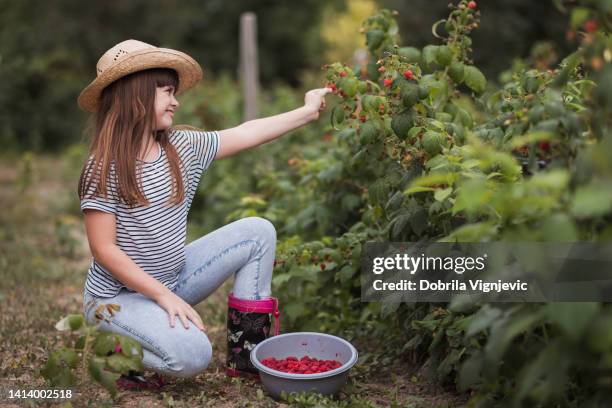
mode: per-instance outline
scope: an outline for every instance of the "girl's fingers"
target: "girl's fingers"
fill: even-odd
[[[199,316],[196,312],[192,312],[189,316],[189,317],[194,324],[201,330],[203,330],[203,324]]]
[[[180,316],[182,322],[185,328],[185,329],[189,329],[189,320],[186,315],[187,314],[181,313]]]

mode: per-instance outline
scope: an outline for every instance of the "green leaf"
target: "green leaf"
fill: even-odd
[[[606,315],[602,314],[596,317],[589,327],[587,335],[585,337],[586,342],[591,350],[595,352],[602,353],[609,352],[612,348],[612,315]]]
[[[479,69],[474,66],[464,66],[464,81],[467,86],[472,89],[475,93],[480,94],[484,92],[486,88],[486,78]]]
[[[137,341],[131,338],[124,336],[119,335],[119,343],[122,350],[121,354],[127,357],[134,359],[139,362],[142,361],[143,356],[143,352],[142,347]]]
[[[78,355],[74,350],[64,347],[51,353],[44,367],[40,370],[40,374],[47,380],[52,387],[59,387],[66,388],[71,387],[76,383],[76,379],[71,369],[76,367],[78,363]]]
[[[124,356],[120,354],[114,354],[106,358],[106,363],[105,368],[107,368],[114,372],[126,374],[131,370],[138,371],[142,369],[142,365],[133,359]]]
[[[75,340],[74,347],[74,348],[78,350],[82,350],[83,349],[85,345],[85,341],[86,337],[84,336],[80,336],[79,338]]]
[[[385,179],[378,179],[368,188],[368,192],[370,199],[374,204],[378,204],[382,205],[387,202],[387,198],[389,191],[389,187]]]
[[[358,196],[354,194],[348,194],[344,195],[341,201],[341,207],[347,211],[351,211],[358,207],[361,203],[361,198]]]
[[[524,405],[524,398],[534,393],[540,401],[546,401],[550,399],[553,394],[557,398],[565,395],[565,390],[567,386],[567,372],[570,362],[568,353],[564,353],[558,341],[546,346],[521,372],[517,377],[517,392],[515,396],[515,401],[519,407]]]
[[[468,224],[458,228],[446,237],[439,240],[439,242],[480,242],[495,235],[497,231],[497,226],[488,222],[480,222],[478,223]]]
[[[104,332],[105,333],[100,332],[92,344],[92,349],[96,355],[102,357],[106,357],[109,352],[114,352],[116,345],[119,341],[116,334],[112,333]]]
[[[411,108],[419,99],[419,86],[414,83],[406,81],[401,81],[400,90],[400,95],[402,99],[402,102],[405,108]]]
[[[395,312],[396,312],[400,305],[400,301],[388,301],[388,298],[392,297],[390,296],[386,296],[385,299],[386,301],[382,302],[381,307],[381,316],[383,319]],[[398,294],[394,294],[392,295],[396,295]]]
[[[607,214],[612,208],[612,190],[603,185],[592,183],[592,184],[578,188],[572,201],[571,206],[571,213],[575,216],[580,218],[595,217]]]
[[[353,277],[357,271],[357,268],[352,265],[345,265],[337,272],[337,276],[342,284],[344,284],[347,282],[351,281]]]
[[[458,378],[458,385],[459,391],[464,392],[476,384],[482,381],[481,374],[483,363],[483,358],[478,354],[472,356],[463,362],[459,371]]]
[[[344,109],[339,105],[338,105],[333,108],[331,115],[331,123],[332,127],[334,130],[338,130],[337,125],[343,124],[345,115],[344,114]]]
[[[462,356],[465,351],[465,347],[461,349],[452,349],[440,363],[437,369],[438,375],[442,378],[448,376],[460,360]]]
[[[356,131],[354,128],[346,128],[337,133],[337,138],[342,141],[346,141],[345,142],[354,138]]]
[[[348,77],[343,77],[338,80],[337,83],[338,88],[342,90],[350,97],[354,97],[357,91],[358,83],[356,79]]]
[[[391,127],[394,132],[400,140],[405,140],[407,137],[410,130],[414,125],[414,115],[409,109],[394,116],[391,122]]]
[[[72,388],[76,383],[76,378],[73,372],[69,368],[63,367],[59,369],[59,370],[54,377],[50,378],[49,382],[52,387],[59,388]]]
[[[428,192],[437,190],[435,188],[419,186],[413,186],[415,187],[406,188],[408,189],[404,190],[404,195],[408,196],[409,195],[416,193],[423,192]]]
[[[453,190],[452,187],[448,187],[444,189],[438,189],[434,194],[434,199],[437,201],[441,202],[443,201],[450,196]]]
[[[568,336],[572,341],[576,342],[580,340],[587,327],[600,310],[600,304],[592,302],[555,302],[547,305],[546,310],[548,318],[554,323],[558,325]]]
[[[557,213],[548,217],[543,221],[541,230],[543,239],[546,241],[557,242],[574,242],[579,240],[579,234],[574,219],[565,214]]]
[[[40,372],[43,377],[48,380],[51,381],[53,377],[57,376],[62,368],[59,356],[54,352],[49,355],[49,356],[43,368]]]
[[[59,360],[65,362],[68,367],[72,368],[76,368],[76,367],[78,363],[78,357],[77,353],[73,350],[65,347],[63,347],[58,350],[54,353],[57,353],[57,358],[58,356]]]
[[[446,145],[446,139],[444,135],[440,133],[433,131],[427,131],[423,136],[421,142],[424,149],[429,156],[434,156],[442,152],[442,148]]]
[[[539,173],[535,175],[529,179],[529,185],[533,186],[537,188],[552,191],[559,191],[564,190],[567,186],[569,182],[570,177],[569,173],[565,170],[551,170],[550,172],[544,173]]]
[[[384,39],[384,35],[385,35],[383,31],[379,29],[373,29],[366,32],[366,44],[371,52],[375,52],[379,48],[382,43]]]
[[[541,141],[551,140],[554,136],[553,132],[543,131],[534,131],[527,134],[515,137],[511,140],[510,145],[513,148],[517,148],[529,144],[536,142]]]
[[[56,323],[55,328],[60,331],[68,331],[66,330],[76,331],[82,327],[84,323],[84,319],[82,315],[76,314],[71,314],[66,316]]]
[[[466,337],[470,337],[488,328],[495,321],[501,316],[501,310],[497,308],[494,308],[488,305],[484,305],[476,314],[474,314],[466,331]]]
[[[428,45],[423,48],[422,55],[422,59],[424,64],[428,71],[433,71],[435,68],[436,59],[438,46],[434,45]]]
[[[448,46],[444,45],[442,45],[437,48],[435,57],[437,62],[441,65],[446,66],[447,66],[451,63],[453,55],[451,50]]]
[[[435,173],[431,173],[417,178],[411,183],[411,187],[416,186],[426,186],[424,187],[435,186],[440,184],[447,185],[453,185],[458,178],[458,173],[454,172],[437,172]]]
[[[411,214],[402,214],[397,217],[396,218],[393,224],[392,228],[391,235],[393,239],[398,238],[408,224],[411,218]]]
[[[322,182],[329,183],[335,181],[340,180],[344,166],[342,162],[337,162],[327,166],[327,167],[317,174],[317,178]]]
[[[89,360],[88,369],[90,374],[94,380],[101,384],[104,388],[108,390],[112,397],[115,397],[116,393],[117,393],[116,382],[120,375],[120,374],[110,372],[104,369],[105,358],[92,356]]]
[[[570,19],[570,23],[571,27],[575,30],[581,27],[588,18],[590,13],[590,9],[583,7],[576,7],[572,9]]]
[[[80,314],[76,314],[74,315],[70,315],[68,320],[70,328],[72,331],[76,331],[80,329],[84,324],[84,316]]]
[[[410,218],[410,225],[415,234],[421,235],[427,227],[428,223],[428,216],[427,211],[423,208],[419,208]]]
[[[286,283],[290,281],[292,277],[291,273],[286,272],[281,274],[276,274],[275,272],[272,282],[275,287],[281,286]]]
[[[464,70],[465,70],[465,66],[463,63],[459,62],[454,62],[449,66],[449,70],[448,73],[450,77],[454,82],[458,84],[463,82],[465,73]]]
[[[519,306],[519,308],[511,309],[504,317],[499,319],[492,324],[490,334],[485,347],[485,370],[487,370],[489,376],[496,372],[499,363],[502,359],[508,347],[515,338],[521,334],[528,331],[536,325],[542,323],[545,313],[543,308],[539,308]]]
[[[360,143],[365,144],[372,143],[377,140],[378,136],[379,136],[380,130],[376,124],[371,121],[367,121],[361,125],[359,130],[360,138]]]
[[[293,321],[301,316],[304,312],[304,306],[302,303],[293,301],[295,302],[288,304],[284,306],[284,312],[287,317],[289,317],[289,319]]]

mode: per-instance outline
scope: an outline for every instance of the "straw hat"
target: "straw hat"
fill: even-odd
[[[185,53],[170,49],[156,47],[140,41],[130,39],[117,44],[103,54],[96,65],[97,77],[81,93],[78,98],[78,104],[84,111],[95,112],[98,106],[102,90],[114,81],[122,77],[135,72],[152,68],[172,68],[178,73],[179,82],[176,94],[180,94],[192,87],[203,77],[202,69],[196,61]]]

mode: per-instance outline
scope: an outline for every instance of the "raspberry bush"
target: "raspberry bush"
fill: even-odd
[[[448,18],[435,23],[432,30],[439,42],[420,48],[398,45],[397,26],[390,10],[382,10],[364,21],[362,31],[371,56],[364,68],[337,63],[326,65],[327,82],[339,99],[331,114],[332,139],[322,158],[293,158],[288,176],[264,180],[267,193],[258,207],[246,202],[243,209],[274,219],[287,238],[279,242],[274,283],[293,329],[331,331],[360,338],[378,336],[386,341],[385,357],[375,358],[383,365],[398,357],[420,364],[432,378],[455,385],[460,392],[472,391],[472,406],[489,406],[493,401],[520,404],[596,404],[610,397],[612,349],[612,307],[600,303],[500,304],[435,304],[361,303],[359,269],[362,243],[369,240],[410,241],[604,241],[612,238],[612,139],[610,135],[612,82],[612,50],[609,1],[585,0],[570,8],[560,1],[555,4],[569,14],[568,39],[577,44],[574,52],[564,58],[558,66],[547,66],[545,62],[518,63],[508,71],[501,86],[490,82],[473,63],[470,33],[479,26],[481,16],[476,2],[461,1],[451,6]],[[322,226],[324,235],[312,241],[298,238],[312,236],[313,224]]]

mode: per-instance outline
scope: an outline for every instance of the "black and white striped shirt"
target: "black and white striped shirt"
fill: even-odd
[[[167,202],[170,196],[172,179],[166,154],[162,149],[157,159],[152,162],[138,162],[142,166],[142,189],[151,204],[131,208],[118,200],[114,165],[111,165],[109,182],[107,183],[108,199],[98,196],[92,197],[96,184],[92,183],[80,205],[82,211],[86,209],[94,209],[116,214],[116,243],[136,264],[171,290],[175,287],[178,281],[178,273],[185,261],[185,249],[187,221],[187,215],[203,173],[213,162],[219,147],[219,134],[215,131],[172,130],[169,139],[176,149],[188,173],[182,174],[185,191],[185,198],[181,205],[170,206]],[[115,296],[122,287],[134,292],[126,287],[93,258],[86,279],[85,289],[92,295],[106,298]]]

